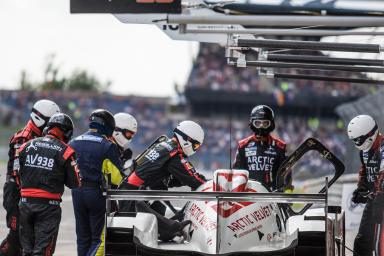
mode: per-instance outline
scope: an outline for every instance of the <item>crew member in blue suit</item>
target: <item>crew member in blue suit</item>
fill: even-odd
[[[78,256],[85,256],[104,255],[104,230],[106,206],[106,200],[102,193],[103,186],[106,175],[111,175],[111,184],[119,185],[123,178],[120,154],[117,145],[109,139],[112,135],[115,128],[115,121],[113,116],[109,111],[102,109],[97,109],[90,114],[89,121],[89,131],[77,137],[70,142],[70,146],[74,149],[78,157],[78,164],[82,178],[82,188],[72,190],[72,195],[74,210],[76,221],[77,247]]]

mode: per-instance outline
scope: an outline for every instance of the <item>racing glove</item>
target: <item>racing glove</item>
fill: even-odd
[[[372,216],[375,222],[376,223],[381,224],[383,220],[384,204],[384,193],[378,193],[373,201],[373,207]]]
[[[132,150],[129,148],[127,149],[125,149],[121,155],[122,159],[125,161],[131,159],[133,154]]]
[[[356,204],[366,204],[369,198],[369,190],[365,188],[359,187],[353,193],[351,201]]]
[[[132,160],[132,150],[128,148],[129,149],[124,150],[122,154],[121,155],[122,160],[123,164],[123,172],[125,176],[129,176],[136,167],[136,162],[133,158]]]

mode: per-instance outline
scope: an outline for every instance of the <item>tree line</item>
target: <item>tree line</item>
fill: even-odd
[[[57,64],[55,60],[55,54],[50,54],[47,59],[47,62],[44,69],[44,75],[42,81],[32,82],[29,78],[26,70],[22,70],[21,72],[19,84],[19,89],[24,90],[50,90],[71,91],[78,90],[83,91],[102,92],[108,89],[111,84],[111,81],[101,82],[96,76],[92,74],[88,71],[83,69],[76,69],[72,71],[69,75],[65,76],[61,74],[61,70],[60,65]]]

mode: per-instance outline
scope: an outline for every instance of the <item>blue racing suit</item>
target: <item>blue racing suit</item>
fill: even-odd
[[[76,221],[77,247],[78,256],[85,256],[104,255],[104,231],[106,204],[106,200],[102,193],[105,175],[110,174],[112,184],[117,185],[121,183],[123,176],[119,150],[116,144],[112,142],[103,135],[91,130],[77,137],[69,143],[76,153],[78,158],[78,164],[82,178],[82,188],[72,190],[72,195],[74,210]]]

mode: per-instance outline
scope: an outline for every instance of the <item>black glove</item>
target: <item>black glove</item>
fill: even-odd
[[[383,220],[384,204],[384,192],[377,194],[374,200],[373,201],[373,207],[372,216],[375,222],[376,223],[381,224]]]
[[[368,199],[369,199],[368,195],[369,191],[367,189],[363,188],[357,188],[353,193],[351,201],[356,204],[360,204],[360,203],[364,204],[367,203]]]
[[[133,154],[131,149],[129,148],[127,149],[126,149],[122,152],[121,157],[124,161],[124,162],[129,159],[131,159]]]

